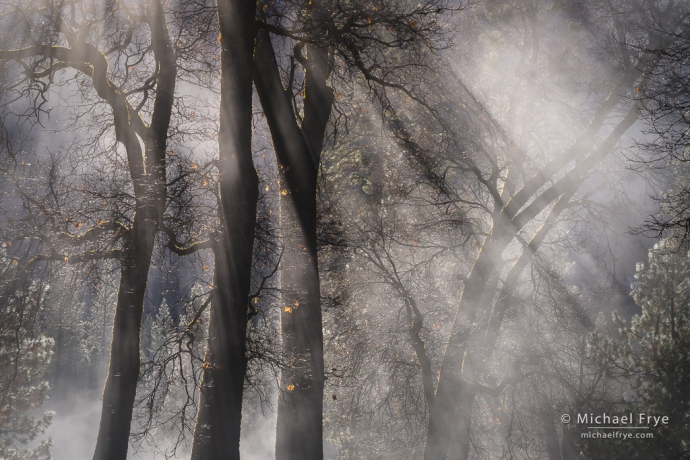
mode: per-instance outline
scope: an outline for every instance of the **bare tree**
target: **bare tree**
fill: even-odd
[[[253,163],[252,148],[252,65],[255,35],[256,0],[218,1],[218,11],[221,69],[221,96],[219,142],[219,215],[221,229],[214,243],[215,266],[214,271],[214,287],[209,328],[208,350],[205,360],[200,406],[194,438],[192,459],[239,459],[239,449],[243,394],[247,367],[246,344],[249,299],[258,197],[258,176]]]
[[[479,368],[493,348],[508,304],[523,268],[542,243],[561,213],[572,205],[571,201],[593,167],[603,161],[638,118],[638,104],[629,104],[620,117],[615,110],[626,101],[619,96],[646,87],[657,60],[654,54],[648,51],[641,51],[633,56],[623,47],[621,62],[622,68],[615,87],[604,101],[594,109],[588,124],[571,145],[548,161],[530,175],[524,175],[524,182],[511,183],[510,177],[504,180],[499,163],[494,163],[489,172],[483,174],[481,166],[471,157],[456,164],[460,167],[475,172],[478,180],[483,183],[491,197],[491,227],[467,277],[442,363],[434,403],[430,408],[427,444],[425,459],[445,459],[450,454],[449,443],[451,438],[458,440],[452,453],[453,458],[467,458],[470,446],[471,415],[476,393],[472,380],[477,378]],[[503,268],[501,255],[516,238],[523,242],[521,254],[509,269],[495,305],[481,301]],[[665,30],[679,30],[686,19],[687,12],[670,9],[663,14]],[[659,35],[652,33],[647,37],[650,49],[666,48],[673,39],[673,34]],[[531,221],[543,214],[545,219],[525,236],[521,234],[532,226]],[[615,123],[612,131],[605,128],[608,119]],[[505,183],[500,189],[497,182],[500,176]],[[619,36],[619,40],[625,45],[625,36]],[[574,164],[570,169],[563,171],[573,160]],[[538,52],[538,48],[533,47],[532,53]]]
[[[462,228],[476,250],[461,254],[471,258],[463,280],[464,288],[441,362],[438,380],[428,385],[421,371],[419,375],[429,408],[425,458],[467,458],[472,443],[472,414],[484,409],[477,395],[499,396],[507,388],[525,380],[529,369],[520,356],[503,363],[505,378],[492,384],[484,383],[490,372],[487,363],[495,353],[506,316],[513,318],[516,296],[526,267],[539,267],[535,256],[565,237],[558,229],[564,219],[590,212],[598,187],[592,179],[610,154],[625,143],[625,134],[639,120],[640,104],[636,99],[646,90],[658,66],[657,50],[671,47],[685,26],[687,11],[650,3],[631,6],[608,4],[605,15],[598,10],[587,13],[577,9],[553,14],[539,2],[520,5],[509,15],[501,4],[487,5],[486,27],[509,42],[502,14],[508,21],[517,17],[521,34],[517,36],[520,76],[510,97],[502,97],[505,81],[499,78],[495,93],[482,93],[483,82],[467,85],[455,74],[449,75],[451,89],[438,99],[429,119],[436,123],[430,126],[418,112],[408,106],[394,110],[398,101],[391,97],[391,109],[382,113],[421,184],[398,182],[391,194],[404,201],[431,204],[446,212],[458,212],[464,222]],[[539,77],[542,68],[554,69],[552,61],[567,48],[560,40],[548,42],[540,35],[549,27],[560,27],[563,12],[571,21],[580,21],[584,46],[592,46],[598,76],[596,103],[585,103],[586,109],[566,113],[579,121],[576,126],[564,126],[564,135],[550,152],[518,127],[532,128],[549,117],[541,115]],[[385,232],[373,247],[368,244],[356,246],[380,281],[390,285],[409,313],[409,336],[421,370],[429,368],[422,345],[426,329],[414,326],[423,321],[425,306],[415,299],[410,267],[423,266],[424,255],[416,248],[411,248],[415,264],[386,247],[405,247],[406,235],[398,242]],[[561,85],[569,91],[582,89],[581,84],[564,74]],[[535,413],[547,426],[548,412],[536,406]],[[429,227],[444,220],[424,220],[425,235],[430,235]],[[613,68],[603,64],[603,56],[617,63]],[[564,434],[565,451],[572,452],[572,446]],[[447,95],[462,94],[462,100],[455,102]],[[360,233],[366,234],[380,227],[375,225]],[[591,85],[579,95],[590,95]],[[556,444],[551,430],[551,448]],[[535,149],[541,156],[529,156]],[[459,258],[460,268],[467,261]]]
[[[425,51],[444,47],[440,18],[447,8],[442,2],[431,2],[421,5],[382,2],[373,6],[358,3],[328,2],[304,3],[296,2],[283,5],[266,4],[262,9],[265,19],[260,20],[255,59],[255,83],[271,132],[281,175],[281,226],[285,240],[284,268],[281,274],[281,325],[284,353],[289,366],[281,375],[276,451],[278,458],[322,458],[322,414],[324,380],[323,341],[317,246],[317,177],[326,131],[336,98],[335,90],[330,85],[341,84],[344,90],[357,75],[370,85],[382,88],[389,87],[413,96],[416,74],[410,79],[408,69],[429,64],[423,58]],[[278,59],[269,32],[281,37],[292,50],[288,72],[281,77]],[[294,15],[300,20],[288,20]]]
[[[53,79],[71,68],[72,74],[89,79],[99,99],[109,107],[116,141],[125,149],[133,196],[133,204],[128,225],[100,219],[92,228],[78,236],[65,232],[53,238],[46,234],[37,236],[45,243],[47,253],[36,259],[78,262],[103,257],[116,258],[120,263],[120,284],[115,315],[109,370],[103,395],[103,410],[94,458],[126,459],[134,400],[139,372],[139,333],[148,274],[156,235],[161,226],[166,202],[166,160],[168,132],[173,107],[176,76],[175,50],[172,45],[163,8],[159,1],[143,5],[141,20],[131,20],[134,5],[105,5],[101,7],[85,4],[55,5],[51,3],[23,6],[13,10],[11,4],[5,12],[5,21],[21,18],[25,33],[3,41],[13,47],[0,51],[0,59],[16,63],[17,86],[25,85],[27,94],[34,96],[34,113],[39,117]],[[103,234],[112,234],[122,247],[105,251],[71,252],[95,237]],[[153,63],[146,78],[138,81],[128,73],[142,61],[146,46],[151,50]],[[148,124],[142,117],[145,113],[151,117]],[[42,204],[33,202],[39,210]],[[25,199],[34,200],[29,193]],[[58,252],[68,248],[69,253]]]

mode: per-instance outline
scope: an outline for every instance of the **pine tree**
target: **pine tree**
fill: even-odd
[[[25,447],[27,443],[34,440],[44,432],[51,422],[53,414],[49,412],[38,418],[30,414],[39,409],[46,400],[49,392],[49,386],[45,376],[46,370],[51,360],[53,341],[37,331],[37,317],[42,311],[47,286],[37,281],[32,281],[23,264],[14,256],[8,254],[7,248],[4,244],[0,246],[0,457],[4,460],[36,460],[50,458],[50,441],[44,441],[32,448]]]
[[[681,248],[678,241],[669,238],[662,240],[650,250],[647,265],[640,263],[632,287],[632,294],[642,313],[632,318],[629,326],[615,313],[614,320],[618,325],[623,340],[595,335],[592,342],[603,361],[609,362],[612,377],[620,371],[620,377],[627,379],[630,386],[623,396],[622,405],[626,413],[668,416],[668,423],[649,428],[654,438],[626,444],[625,448],[631,458],[650,459],[690,459],[690,443],[686,434],[690,432],[690,318],[690,252]]]

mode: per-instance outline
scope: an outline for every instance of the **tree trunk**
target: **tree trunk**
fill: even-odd
[[[525,199],[516,199],[528,189],[527,185],[514,195],[501,213],[494,218],[494,228],[491,235],[484,243],[465,285],[442,364],[435,401],[430,411],[424,460],[446,460],[448,453],[451,421],[455,419],[457,402],[452,398],[453,386],[462,386],[461,375],[468,364],[478,360],[481,350],[467,349],[470,338],[478,332],[479,326],[475,324],[481,305],[481,299],[489,278],[494,274],[503,251],[509,243],[514,233],[542,211],[552,202],[565,194],[571,196],[576,192],[586,173],[609,153],[623,134],[630,128],[637,118],[637,107],[633,106],[610,134],[590,155],[578,162],[574,168],[521,211],[519,205],[510,205]],[[490,337],[494,340],[503,317],[509,296],[502,292],[489,327]],[[511,274],[515,277],[509,284],[515,283],[528,257],[522,260],[518,260]],[[550,226],[545,232],[536,236],[536,249]],[[544,175],[544,169],[530,181],[531,182]],[[473,337],[473,342],[483,342]],[[567,205],[568,198],[563,203]]]
[[[476,328],[474,323],[479,312],[481,299],[484,293],[486,284],[495,273],[500,256],[510,239],[500,227],[495,227],[493,233],[484,243],[465,285],[443,360],[434,403],[430,409],[424,460],[446,460],[449,448],[451,428],[456,417],[457,396],[464,393],[461,375],[463,368],[467,342]]]
[[[548,401],[544,401],[540,410],[540,416],[545,432],[546,447],[549,460],[561,460],[560,445],[558,435],[554,421],[553,410]]]
[[[121,262],[120,284],[114,322],[109,368],[103,395],[103,406],[94,460],[126,460],[127,454],[131,422],[140,367],[140,330],[144,297],[156,232],[156,222],[153,216],[153,205],[139,207],[136,211],[133,227],[126,243],[124,258]]]
[[[476,394],[471,391],[462,391],[458,399],[458,407],[457,416],[452,426],[452,432],[451,439],[447,456],[448,460],[466,460],[469,458],[471,438],[472,417],[472,413]]]
[[[251,143],[252,135],[252,66],[255,35],[256,0],[219,0],[217,4],[221,37],[221,104],[219,138],[220,204],[219,211],[222,230],[214,244],[215,270],[208,343],[192,455],[193,460],[240,459],[239,451],[243,392],[247,366],[246,349],[247,318],[258,195],[258,176],[253,163]]]
[[[261,30],[257,36],[255,63],[255,83],[270,129],[281,174],[280,217],[284,249],[281,276],[281,330],[284,356],[289,364],[281,375],[277,425],[276,458],[280,460],[323,459],[322,430],[322,416],[324,377],[322,320],[321,316],[316,234],[316,205],[317,167],[323,142],[325,128],[333,99],[332,90],[326,86],[327,71],[323,67],[327,57],[324,52],[310,47],[306,71],[305,112],[302,130],[297,124],[289,96],[283,87],[269,34]]]
[[[563,425],[563,431],[561,445],[561,452],[563,460],[575,460],[579,457],[578,440],[577,431],[573,429],[571,430],[567,425]]]
[[[130,123],[130,117],[139,115],[131,114],[125,99],[120,99],[121,105],[112,106],[114,118],[116,137],[126,148],[136,201],[135,213],[132,225],[126,236],[120,267],[120,283],[114,321],[109,368],[103,395],[103,405],[98,436],[93,460],[126,460],[133,409],[140,368],[140,332],[146,286],[156,235],[163,218],[166,198],[166,177],[165,160],[168,132],[172,111],[176,78],[176,58],[170,39],[161,2],[152,0],[147,6],[146,19],[151,31],[151,44],[159,70],[156,82],[156,93],[150,125],[142,135],[145,146],[145,155],[143,155],[138,136]]]
[[[316,256],[316,190],[308,182],[315,182],[316,174],[315,170],[310,176],[298,179],[303,186],[299,187],[280,203],[280,218],[284,248],[281,276],[281,328],[283,355],[290,366],[282,371],[280,388],[283,392],[278,402],[277,436],[276,441],[276,458],[280,460],[311,459],[322,459],[322,417],[324,377],[321,315],[318,266]],[[286,177],[289,172],[284,174],[281,182],[289,182]],[[290,167],[281,161],[283,171]]]

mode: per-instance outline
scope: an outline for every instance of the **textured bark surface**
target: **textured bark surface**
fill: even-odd
[[[161,3],[153,0],[147,7],[146,19],[151,31],[151,44],[159,70],[156,82],[156,94],[151,124],[142,131],[141,125],[134,126],[130,107],[121,95],[111,99],[121,103],[110,102],[114,117],[116,137],[126,148],[136,201],[133,223],[124,240],[123,256],[120,261],[120,282],[115,313],[109,367],[103,394],[103,404],[94,460],[126,460],[131,423],[140,367],[140,332],[147,281],[156,234],[162,221],[166,197],[166,182],[165,160],[167,140],[173,105],[176,77],[175,55],[170,39]],[[143,156],[138,136],[144,141],[145,148]]]
[[[316,191],[317,167],[323,142],[325,128],[333,99],[332,90],[326,86],[325,53],[317,49],[309,49],[309,59],[306,65],[305,105],[304,120],[300,130],[288,94],[283,87],[269,34],[262,30],[258,35],[255,62],[255,83],[270,129],[281,174],[280,218],[284,248],[281,275],[281,330],[284,356],[289,365],[281,374],[277,427],[276,456],[278,460],[323,459],[322,430],[323,389],[324,385],[323,342],[316,235]]]
[[[103,406],[94,460],[126,460],[127,454],[131,422],[140,366],[140,330],[146,284],[156,232],[156,224],[152,206],[137,209],[131,236],[125,247],[125,259],[121,261],[120,284],[115,315],[109,368],[103,395]]]
[[[192,456],[196,460],[240,459],[239,450],[244,382],[247,368],[246,349],[247,317],[258,194],[258,176],[253,164],[251,144],[252,134],[252,61],[254,52],[256,0],[219,0],[217,4],[221,37],[221,103],[219,141],[220,199],[220,218],[222,230],[214,244],[214,287],[209,328],[209,337]]]

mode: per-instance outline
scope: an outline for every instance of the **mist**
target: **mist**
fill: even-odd
[[[501,459],[690,459],[690,388],[686,353],[690,338],[688,174],[690,8],[684,2],[596,0],[464,1],[351,0],[184,2],[148,0],[4,3],[0,13],[0,460],[244,459],[249,460],[391,459],[458,460]],[[636,415],[629,423],[582,423],[602,415]],[[648,426],[637,415],[667,416],[666,423]]]

